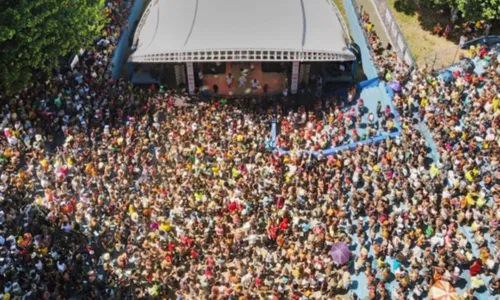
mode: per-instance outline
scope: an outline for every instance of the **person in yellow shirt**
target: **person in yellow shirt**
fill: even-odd
[[[471,45],[468,51],[468,57],[473,58],[475,56],[476,52],[475,46],[473,45]]]
[[[495,96],[492,102],[492,109],[494,113],[496,113],[499,107],[500,101],[500,95],[497,94],[497,96]]]

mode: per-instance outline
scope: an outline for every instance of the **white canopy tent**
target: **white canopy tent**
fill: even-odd
[[[356,57],[348,50],[344,36],[344,24],[341,20],[337,9],[331,0],[152,0],[146,9],[136,30],[134,38],[135,52],[131,55],[129,61],[137,63],[190,62],[251,61],[352,61]]]

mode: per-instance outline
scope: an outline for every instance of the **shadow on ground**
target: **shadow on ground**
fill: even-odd
[[[451,11],[449,7],[445,5],[422,3],[421,1],[407,0],[394,0],[393,3],[395,10],[408,16],[413,16],[418,15],[418,19],[420,24],[423,29],[432,33],[434,31],[434,27],[439,23],[442,25],[443,31],[447,25],[451,20]],[[467,21],[459,17],[450,35],[446,39],[455,43],[458,43],[461,36],[464,30],[463,26]],[[493,21],[491,34],[499,33],[500,31],[498,21]],[[483,32],[478,32],[479,36],[481,36]]]

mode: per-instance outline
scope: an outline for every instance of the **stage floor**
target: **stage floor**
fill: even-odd
[[[262,72],[262,66],[260,62],[252,62],[253,68],[251,68],[249,63],[226,63],[226,70],[225,74],[212,75],[206,74],[203,77],[203,85],[200,90],[210,93],[214,92],[213,87],[216,83],[218,87],[218,94],[221,95],[235,96],[240,95],[264,95],[263,87],[267,84],[268,85],[267,94],[273,94],[280,93],[288,86],[286,73],[272,73]],[[231,86],[228,86],[226,79],[226,75],[230,73],[232,74],[233,80]],[[259,81],[259,88],[255,89],[252,89],[251,80],[256,79]],[[239,83],[240,76],[246,76],[246,82],[242,87]],[[241,69],[245,70],[241,73]]]

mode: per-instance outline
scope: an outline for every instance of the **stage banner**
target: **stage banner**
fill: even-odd
[[[190,94],[194,94],[195,90],[195,83],[193,67],[193,63],[191,62],[187,62],[186,64],[187,70],[188,86],[189,92]]]
[[[291,93],[295,94],[297,93],[299,77],[299,63],[298,61],[294,61],[292,67],[291,89]]]

